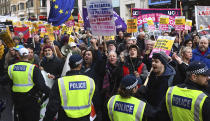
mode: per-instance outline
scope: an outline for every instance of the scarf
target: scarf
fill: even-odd
[[[0,45],[0,59],[2,59],[4,54],[4,45]]]

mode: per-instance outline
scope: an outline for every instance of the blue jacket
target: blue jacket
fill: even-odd
[[[209,69],[210,67],[210,59],[207,58],[207,55],[209,58],[210,54],[210,49],[209,47],[207,51],[203,56],[201,53],[198,48],[198,47],[192,51],[193,55],[191,61],[201,61],[205,63],[208,67]]]

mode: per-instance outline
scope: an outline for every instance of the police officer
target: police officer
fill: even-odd
[[[206,92],[206,88],[208,85],[208,77],[210,74],[210,70],[204,63],[195,61],[195,62],[190,63],[189,67],[187,69],[187,73],[188,79],[184,82],[186,83],[175,86],[169,88],[166,94],[166,100],[164,105],[167,107],[164,108],[167,115],[165,115],[166,117],[162,120],[181,121],[210,121],[210,99],[207,93]]]
[[[107,106],[108,110],[109,117],[111,121],[144,121],[148,118],[146,117],[154,117],[157,113],[158,109],[156,109],[150,105],[139,99],[135,97],[134,98],[136,91],[137,93],[138,88],[137,83],[138,85],[138,81],[134,75],[126,75],[121,81],[121,83],[118,92],[120,94],[112,96],[108,102]]]
[[[83,59],[80,55],[74,54],[76,55],[72,55],[69,59],[69,65],[71,69],[71,71],[67,72],[66,76],[59,78],[54,84],[51,91],[49,99],[49,103],[48,103],[44,119],[43,121],[52,121],[57,112],[58,112],[58,121],[89,121],[90,119],[91,105],[92,98],[95,90],[95,84],[93,79],[87,76],[83,75],[80,74],[80,70],[82,66]]]
[[[40,92],[44,93],[48,96],[50,90],[45,84],[44,79],[42,75],[40,70],[34,65],[28,63],[28,56],[29,52],[28,49],[27,49],[23,47],[18,50],[18,53],[20,58],[20,62],[18,62],[8,67],[8,73],[9,77],[12,81],[12,92],[15,114],[15,120],[22,121],[38,121],[40,118],[40,109],[41,107],[39,102]]]

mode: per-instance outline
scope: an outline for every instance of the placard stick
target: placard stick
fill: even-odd
[[[152,67],[143,85],[146,86],[147,86],[151,72],[153,71],[153,69]]]
[[[52,41],[53,50],[54,48],[55,55],[57,58],[57,54],[54,43]]]

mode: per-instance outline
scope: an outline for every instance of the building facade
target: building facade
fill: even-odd
[[[10,15],[10,0],[0,0],[0,15],[5,15],[3,16],[7,15]]]
[[[131,8],[148,8],[148,0],[120,0],[120,15],[122,19],[126,20],[131,18]]]
[[[47,7],[51,7],[47,4],[48,2],[48,0],[10,0],[11,16],[16,16],[22,20],[47,20]]]

